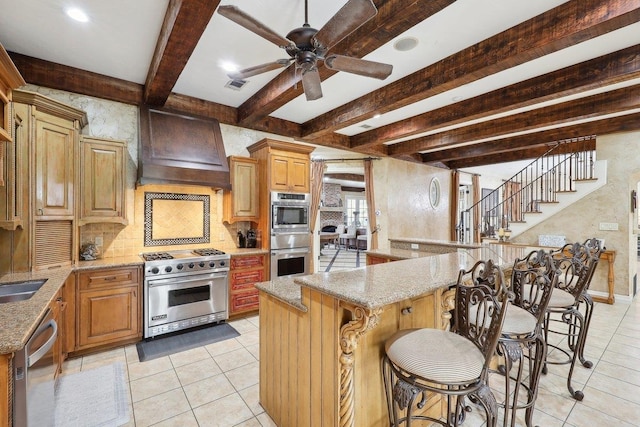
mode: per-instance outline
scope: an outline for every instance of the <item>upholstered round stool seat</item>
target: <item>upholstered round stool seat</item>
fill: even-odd
[[[386,353],[391,362],[401,369],[432,381],[449,384],[461,382],[469,382],[480,377],[485,361],[485,357],[472,341],[455,333],[435,329],[425,328],[400,331],[390,338],[385,344]]]
[[[502,336],[519,336],[531,334],[535,332],[537,324],[537,319],[528,311],[518,306],[512,305],[507,310],[502,331]]]
[[[575,303],[576,299],[573,295],[566,291],[561,289],[554,289],[550,299],[549,306],[548,304],[549,309],[560,308],[565,308],[572,307]]]

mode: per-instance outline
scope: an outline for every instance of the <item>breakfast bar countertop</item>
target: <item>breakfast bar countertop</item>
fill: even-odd
[[[0,284],[14,282],[47,279],[41,288],[30,298],[26,300],[0,304],[0,354],[12,353],[23,348],[46,311],[50,303],[69,275],[73,273],[73,268],[69,266],[50,270],[31,272],[5,274],[0,276]]]

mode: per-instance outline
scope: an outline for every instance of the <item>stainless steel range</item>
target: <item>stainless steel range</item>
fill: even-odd
[[[230,255],[216,249],[193,250],[146,253],[141,255],[145,261],[144,271],[144,339],[200,325],[222,321],[228,319],[228,278]]]

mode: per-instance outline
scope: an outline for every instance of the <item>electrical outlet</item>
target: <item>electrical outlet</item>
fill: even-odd
[[[600,223],[599,224],[599,230],[604,231],[617,231],[619,230],[619,226],[618,223],[614,223],[602,222]]]
[[[97,236],[95,239],[95,245],[98,246],[103,246],[103,237],[101,236]]]
[[[411,249],[417,249],[415,250],[419,249],[419,245],[414,243],[411,244]]]

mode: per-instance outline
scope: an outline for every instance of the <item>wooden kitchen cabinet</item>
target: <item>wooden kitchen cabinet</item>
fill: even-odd
[[[77,308],[76,319],[77,329],[76,333],[77,339],[76,350],[83,350],[99,346],[120,344],[139,340],[142,336],[141,313],[141,277],[142,273],[140,267],[129,267],[125,268],[112,268],[77,272]]]
[[[393,261],[389,258],[367,254],[366,259],[366,264],[369,265],[381,264]]]
[[[270,185],[272,191],[282,191],[289,192],[308,193],[310,188],[310,183],[309,179],[310,171],[310,161],[308,156],[302,155],[297,155],[293,153],[285,155],[273,153],[270,160],[271,174],[271,180]]]
[[[75,157],[76,153],[75,149],[78,131],[73,122],[44,113],[36,112],[35,117],[36,121],[35,128],[36,135],[35,154],[35,216],[50,217],[73,219],[74,213]]]
[[[4,48],[0,43],[0,187],[13,185],[11,179],[7,179],[6,173],[5,146],[11,144],[12,140],[11,110],[12,90],[25,84],[24,80]]]
[[[310,193],[310,154],[316,147],[268,139],[264,139],[246,148],[252,157],[258,161],[258,182],[269,184],[259,186],[259,217],[257,221],[259,233],[265,237],[270,235],[271,197],[271,191],[276,191],[300,193]],[[263,237],[261,248],[270,250],[270,239]]]
[[[58,292],[53,301],[50,303],[49,308],[53,313],[53,317],[58,327],[58,335],[53,347],[53,360],[55,368],[55,378],[62,372],[62,366],[65,359],[66,323],[65,319],[66,315],[66,303],[64,300],[64,285]]]
[[[12,140],[0,145],[0,156],[3,163],[0,167],[3,171],[2,178],[7,185],[0,186],[0,228],[13,231],[23,227],[28,215],[27,207],[29,202],[28,182],[29,178],[29,150],[27,138],[28,132],[26,117],[28,113],[28,109],[15,107],[13,113]]]
[[[224,191],[223,200],[223,222],[233,223],[239,221],[257,221],[259,216],[259,200],[257,175],[258,173],[258,160],[251,158],[231,156],[228,159],[230,169],[231,191]]]
[[[251,311],[259,310],[259,301],[258,290],[254,287],[255,283],[261,282],[267,280],[266,271],[266,254],[257,254],[255,255],[235,255],[231,257],[230,273],[229,287],[230,285],[229,300],[229,314],[230,316]]]
[[[81,209],[78,224],[82,225],[90,223],[112,223],[127,224],[125,198],[125,164],[126,142],[85,136],[81,136],[80,140],[81,154],[80,172],[81,180]]]
[[[23,221],[24,234],[29,246],[28,251],[22,251],[17,259],[24,259],[29,269],[38,270],[72,264],[78,257],[77,238],[77,209],[79,173],[79,132],[87,123],[87,116],[85,112],[35,92],[20,90],[13,90],[13,100],[16,117],[20,114],[26,134],[26,145],[29,151],[29,175],[26,183],[28,198],[26,205],[30,210],[27,220]]]

